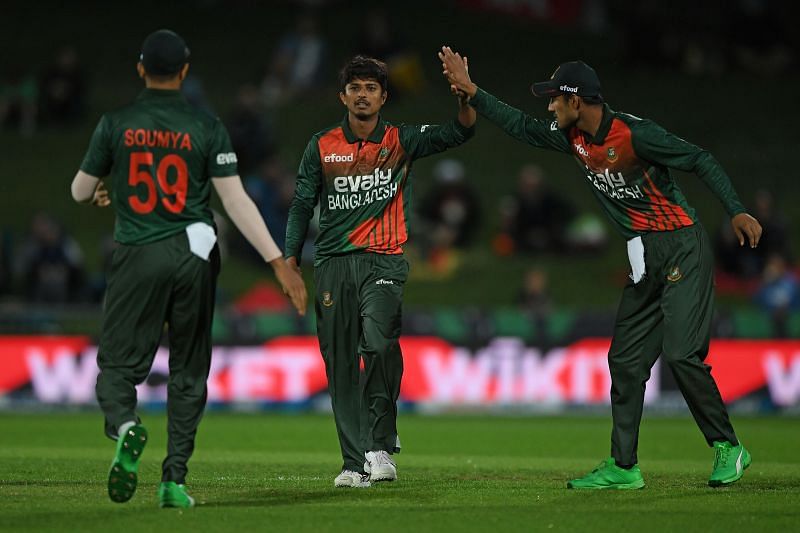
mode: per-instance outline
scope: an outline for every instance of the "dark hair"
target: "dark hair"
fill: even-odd
[[[179,71],[172,74],[151,74],[145,70],[145,74],[147,78],[154,82],[159,83],[165,83],[177,80],[182,70],[182,67]]]
[[[560,94],[565,97],[566,100],[568,100],[573,96],[581,98],[585,104],[590,105],[603,105],[604,101],[603,97],[599,95],[595,96],[581,96],[571,93],[564,92]]]
[[[383,91],[386,91],[388,80],[388,72],[386,64],[379,60],[361,55],[357,55],[348,61],[341,70],[339,76],[340,91],[344,92],[348,83],[355,79],[370,80],[374,80],[379,83]]]

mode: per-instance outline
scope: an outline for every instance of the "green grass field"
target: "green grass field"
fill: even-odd
[[[796,531],[800,520],[800,423],[788,418],[736,419],[737,430],[753,454],[753,464],[739,484],[719,490],[705,486],[713,458],[690,418],[648,418],[641,429],[640,457],[647,488],[630,492],[582,492],[565,490],[565,480],[592,468],[608,450],[609,421],[605,418],[553,417],[402,416],[400,429],[405,449],[398,459],[400,481],[364,489],[334,489],[332,482],[340,463],[332,417],[321,415],[282,415],[209,413],[201,426],[188,484],[200,506],[186,511],[158,509],[155,495],[165,446],[165,417],[156,414],[144,417],[152,437],[140,469],[140,486],[131,503],[113,504],[106,498],[106,471],[113,453],[113,444],[102,437],[100,414],[0,415],[0,530],[137,531],[143,530],[240,531],[529,531],[533,530],[590,531]]]

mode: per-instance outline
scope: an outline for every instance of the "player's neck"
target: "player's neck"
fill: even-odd
[[[377,114],[365,119],[360,119],[351,113],[348,113],[348,119],[349,125],[354,135],[360,139],[366,140],[374,130],[377,125],[380,116]]]
[[[599,106],[586,106],[576,124],[577,128],[586,133],[594,137],[599,129],[602,121],[603,111],[603,107],[598,105]]]
[[[173,80],[163,81],[157,81],[149,78],[145,78],[145,85],[147,89],[166,90],[180,90],[181,84],[181,80],[177,78]]]

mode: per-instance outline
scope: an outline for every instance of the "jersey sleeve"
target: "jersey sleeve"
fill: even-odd
[[[487,92],[479,88],[475,96],[470,100],[470,104],[483,116],[505,131],[511,137],[537,147],[567,153],[571,153],[570,143],[566,134],[559,129],[555,121],[550,122],[534,118],[518,109],[506,104]]]
[[[228,177],[238,175],[238,162],[236,154],[233,149],[230,137],[225,127],[219,119],[216,119],[212,128],[207,166],[207,172],[210,177],[217,178]]]
[[[399,130],[399,140],[404,149],[412,159],[420,158],[439,153],[462,144],[474,135],[474,126],[468,128],[464,126],[457,120],[453,120],[441,125],[400,125]]]
[[[660,126],[649,120],[641,120],[632,125],[632,143],[636,154],[643,159],[662,166],[696,174],[711,190],[723,205],[728,215],[732,217],[747,211],[740,201],[729,177],[718,162],[709,152],[678,137],[668,132]]]
[[[296,257],[299,263],[302,247],[308,231],[308,227],[318,200],[322,181],[320,155],[318,143],[318,139],[314,136],[307,146],[301,161],[297,176],[294,196],[289,211],[286,233],[285,248],[285,257]]]
[[[113,157],[111,138],[111,129],[110,120],[107,115],[103,115],[100,120],[90,140],[89,146],[79,169],[92,176],[100,178],[107,176],[110,172],[112,167]]]

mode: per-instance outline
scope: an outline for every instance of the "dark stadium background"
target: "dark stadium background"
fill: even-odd
[[[75,205],[68,188],[100,114],[132,100],[142,87],[134,69],[143,36],[164,26],[183,34],[192,49],[191,74],[202,84],[208,103],[225,121],[232,115],[238,90],[246,83],[260,84],[282,37],[304,16],[314,17],[326,46],[325,60],[314,88],[265,112],[273,129],[277,161],[294,170],[310,135],[342,118],[335,80],[339,65],[357,51],[366,17],[377,9],[387,17],[392,32],[421,70],[413,89],[391,93],[384,115],[394,121],[432,124],[454,117],[454,103],[442,79],[436,52],[444,43],[469,56],[473,80],[505,101],[540,118],[548,118],[545,101],[530,96],[530,82],[547,78],[558,63],[580,57],[597,69],[612,108],[653,119],[671,131],[711,151],[727,170],[745,205],[752,207],[758,189],[770,190],[788,229],[788,258],[791,269],[800,246],[800,187],[796,178],[798,63],[798,37],[791,27],[799,8],[792,2],[635,2],[592,0],[536,2],[449,1],[357,4],[340,1],[272,2],[203,0],[196,2],[139,2],[125,5],[102,2],[15,2],[4,5],[0,25],[3,45],[2,80],[41,74],[62,46],[73,46],[86,75],[86,111],[80,120],[67,125],[40,124],[34,133],[22,136],[12,124],[0,131],[0,224],[5,278],[0,287],[0,333],[11,335],[82,335],[97,339],[100,315],[99,295],[85,295],[71,303],[40,303],[26,298],[23,273],[14,269],[35,213],[50,213],[82,247],[87,276],[103,287],[103,242],[112,228],[113,212]],[[482,207],[481,222],[472,245],[447,257],[453,268],[430,269],[419,244],[425,235],[413,235],[408,250],[413,272],[406,288],[405,333],[438,337],[475,353],[499,337],[512,336],[544,352],[590,337],[608,337],[627,268],[624,242],[607,224],[573,159],[515,142],[481,118],[471,143],[446,155],[421,160],[415,167],[414,204],[418,207],[433,185],[436,163],[449,156],[461,161]],[[548,176],[548,185],[577,209],[601,219],[608,242],[597,251],[496,255],[502,198],[512,194],[520,167],[536,162]],[[247,259],[236,230],[229,224],[214,335],[217,345],[256,345],[277,337],[313,333],[313,319],[297,320],[287,312],[261,307],[263,294],[250,294],[255,310],[242,301],[258,282],[271,283],[270,271]],[[761,279],[726,276],[719,292],[714,335],[723,339],[800,338],[800,313],[792,312],[781,329],[752,301]],[[677,173],[677,180],[712,237],[727,220],[719,203],[696,177]],[[544,317],[523,309],[518,302],[525,272],[534,267],[547,279],[548,305]],[[669,389],[672,378],[664,371],[661,378]]]

